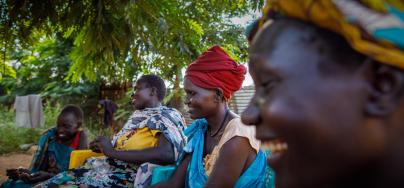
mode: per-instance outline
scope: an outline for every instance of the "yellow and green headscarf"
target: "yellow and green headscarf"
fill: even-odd
[[[320,27],[331,30],[343,36],[355,50],[385,64],[404,69],[404,0],[267,0],[264,10],[264,15],[258,24],[261,26],[268,20],[268,16],[272,13],[279,13],[284,16],[298,19],[312,23]]]

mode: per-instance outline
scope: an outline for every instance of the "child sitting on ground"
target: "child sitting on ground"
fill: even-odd
[[[82,132],[81,126],[83,119],[83,112],[81,108],[75,105],[67,105],[61,111],[57,119],[57,126],[46,131],[41,137],[38,144],[38,148],[31,163],[30,169],[25,169],[21,168],[15,169],[7,169],[7,176],[9,176],[9,180],[2,184],[1,188],[16,187],[30,187],[37,183],[48,179],[60,172],[68,170],[70,154],[73,150],[82,149],[87,149],[87,137],[83,130]]]

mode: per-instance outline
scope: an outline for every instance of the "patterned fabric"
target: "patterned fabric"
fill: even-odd
[[[150,185],[151,181],[151,175],[152,171],[157,165],[149,163],[144,163],[140,165],[137,165],[106,157],[108,158],[92,158],[88,159],[84,166],[58,174],[58,175],[42,183],[39,187],[46,187],[64,185],[79,185],[84,184],[90,187],[146,187]],[[175,156],[177,159],[179,151],[181,152],[186,143],[186,138],[183,133],[185,122],[181,114],[174,109],[162,106],[155,108],[147,108],[143,110],[138,110],[134,112],[121,130],[112,138],[112,143],[114,146],[118,139],[119,138],[136,129],[148,128],[148,129],[161,131],[165,137],[174,147]]]
[[[100,158],[93,157],[89,158],[85,164],[79,168],[63,172],[58,174],[51,179],[36,186],[39,187],[57,187],[61,185],[85,185],[90,188],[94,187],[133,187],[133,183],[135,178],[137,166],[133,164],[110,158],[106,157]]]
[[[184,152],[181,156],[181,159],[186,153],[191,154],[191,159],[187,169],[185,187],[190,188],[200,188],[204,186],[208,178],[206,175],[202,162],[203,153],[204,137],[208,125],[206,119],[198,119],[191,124],[186,130],[186,135],[189,135],[189,143],[184,147]],[[237,181],[234,187],[239,188],[244,188],[255,187],[259,188],[266,187],[273,187],[273,185],[266,185],[265,182],[274,182],[272,181],[267,181],[267,178],[274,178],[268,174],[267,156],[263,151],[259,151],[256,158],[253,162],[242,174]]]
[[[122,136],[135,129],[148,128],[154,130],[160,130],[168,140],[174,147],[175,159],[177,159],[178,155],[182,150],[186,142],[186,138],[183,132],[185,125],[185,121],[181,114],[177,110],[163,106],[155,108],[147,108],[143,110],[136,110],[131,116],[127,122],[121,130],[116,134],[114,136],[112,140],[112,145],[115,145],[117,140]]]
[[[130,132],[128,132],[119,138],[115,144],[114,148],[117,150],[139,150],[143,149],[157,146],[159,139],[159,133],[161,133],[161,131],[157,130],[152,130],[148,128],[140,128],[142,129],[137,129],[133,130]]]
[[[320,27],[331,30],[343,36],[355,50],[383,63],[402,69],[404,69],[404,1],[396,0],[302,0],[268,0],[264,9],[264,17],[260,20],[261,27],[267,19],[276,13],[280,13],[285,16],[291,17],[314,23]]]

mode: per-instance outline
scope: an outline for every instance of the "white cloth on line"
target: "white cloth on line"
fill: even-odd
[[[42,105],[42,101],[40,95],[30,95],[26,96],[17,96],[15,100],[14,106],[16,110],[16,127],[31,128],[38,128],[43,126],[44,124],[44,118]]]

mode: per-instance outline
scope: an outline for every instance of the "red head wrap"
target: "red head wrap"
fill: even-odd
[[[190,80],[193,84],[206,89],[213,89],[220,88],[223,90],[225,99],[229,99],[235,91],[239,90],[245,77],[244,76],[246,73],[246,69],[243,65],[239,65],[219,46],[215,45],[202,54],[200,57],[188,66],[185,77]]]

